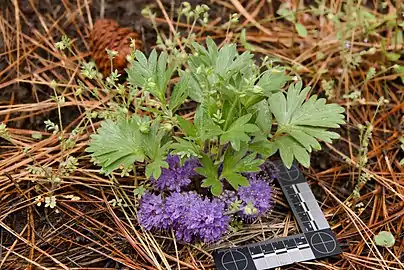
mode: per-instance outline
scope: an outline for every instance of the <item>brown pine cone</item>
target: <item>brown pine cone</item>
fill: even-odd
[[[119,73],[123,73],[125,68],[127,67],[127,62],[126,57],[130,52],[131,37],[135,41],[136,49],[141,49],[142,45],[139,35],[128,28],[121,28],[116,21],[108,19],[100,19],[95,23],[90,36],[90,43],[92,56],[96,63],[99,70],[106,76],[110,75],[111,69],[110,60],[107,54],[106,49],[117,51],[118,55],[113,59],[113,70],[117,69]]]

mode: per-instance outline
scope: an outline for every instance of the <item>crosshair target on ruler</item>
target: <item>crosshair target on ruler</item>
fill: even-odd
[[[248,265],[248,260],[244,254],[236,250],[230,250],[223,255],[222,259],[222,263],[225,269],[228,270],[246,270]]]
[[[300,176],[300,172],[296,165],[294,163],[289,171],[284,165],[279,166],[279,177],[283,180],[288,181],[292,181],[296,180]]]

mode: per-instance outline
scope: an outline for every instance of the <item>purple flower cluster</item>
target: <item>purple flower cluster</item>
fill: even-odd
[[[140,207],[138,211],[138,219],[140,224],[147,230],[154,230],[167,229],[171,226],[172,222],[171,218],[167,215],[166,208],[165,204],[161,196],[162,195],[154,195],[149,193],[145,193],[142,197],[140,204]]]
[[[240,199],[243,203],[241,208],[242,212],[242,216],[248,218],[252,218],[264,215],[272,206],[272,189],[269,183],[263,180],[256,174],[249,178],[250,185],[245,187],[240,187],[238,191],[238,195]],[[256,209],[256,213],[250,213],[247,208],[249,203]]]
[[[238,197],[235,191],[229,190],[224,190],[220,196],[219,195],[219,199],[225,204],[226,211],[227,210],[230,208],[231,204],[237,200],[238,200]]]
[[[248,178],[250,185],[243,187],[239,187],[238,192],[236,192],[229,190],[224,190],[220,197],[221,201],[225,204],[227,210],[233,202],[238,200],[241,204],[240,209],[241,210],[238,215],[247,220],[252,220],[267,213],[272,206],[272,193],[271,182],[277,177],[279,172],[273,163],[267,161],[261,165],[261,171],[254,173],[247,173],[243,174]]]
[[[139,222],[146,230],[159,229],[166,229],[170,228],[174,229],[177,238],[186,242],[191,242],[195,240],[200,240],[207,243],[217,241],[227,232],[230,219],[225,213],[224,203],[216,199],[211,200],[201,197],[195,193],[190,192],[184,193],[174,192],[163,201],[160,196],[148,194],[143,196],[138,213]]]
[[[275,165],[270,162],[266,162],[261,165],[261,171],[254,173],[248,173],[242,174],[249,179],[250,185],[245,187],[240,187],[237,192],[232,190],[224,190],[219,198],[210,199],[193,192],[184,192],[184,188],[191,184],[191,178],[197,175],[195,168],[200,166],[198,159],[188,159],[181,166],[180,157],[173,155],[169,155],[166,160],[170,168],[162,169],[162,175],[157,179],[150,179],[159,196],[149,192],[142,196],[138,212],[139,223],[147,230],[162,230],[173,229],[177,239],[187,242],[202,241],[206,243],[217,241],[228,231],[231,214],[240,217],[246,221],[250,221],[267,213],[272,205],[272,192],[271,183],[277,176],[278,172]],[[235,202],[236,214],[230,206]],[[228,212],[230,209],[233,213]]]
[[[174,228],[177,238],[187,242],[191,242],[198,239],[207,243],[217,241],[227,232],[230,219],[224,212],[225,211],[224,204],[217,199],[210,200],[206,198],[203,198],[194,193],[174,193],[168,197],[166,203],[167,211],[174,220]]]
[[[196,175],[195,168],[199,166],[199,161],[196,159],[187,159],[181,167],[179,156],[173,155],[169,155],[166,160],[169,166],[167,169],[163,168],[161,175],[158,179],[151,178],[151,180],[156,189],[160,191],[165,191],[163,190],[171,191],[175,191],[180,192],[182,188],[188,186],[191,182],[190,178]]]
[[[256,173],[257,177],[258,177],[263,180],[268,182],[272,182],[273,180],[279,176],[279,171],[278,167],[272,162],[267,160],[260,166],[261,170],[260,172]]]

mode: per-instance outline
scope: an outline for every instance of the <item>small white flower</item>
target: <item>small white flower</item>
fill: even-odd
[[[67,199],[70,199],[72,201],[77,201],[81,200],[81,198],[77,196],[75,196],[71,194],[69,195],[64,195],[63,197]]]
[[[43,200],[41,195],[40,195],[35,198],[35,202],[37,206],[41,206]]]
[[[249,215],[253,215],[258,213],[258,209],[257,208],[253,206],[252,202],[248,202],[244,209],[245,214]]]
[[[55,208],[56,204],[56,197],[54,196],[50,196],[52,197],[45,197],[45,207]]]

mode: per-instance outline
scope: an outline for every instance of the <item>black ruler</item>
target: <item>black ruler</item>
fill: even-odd
[[[305,178],[296,164],[292,165],[291,169],[287,169],[280,160],[275,162],[280,171],[278,181],[289,204],[302,233],[294,235],[239,247],[227,249],[218,250],[214,252],[214,260],[218,270],[265,270],[300,262],[332,256],[342,253],[341,249],[308,184]]]

